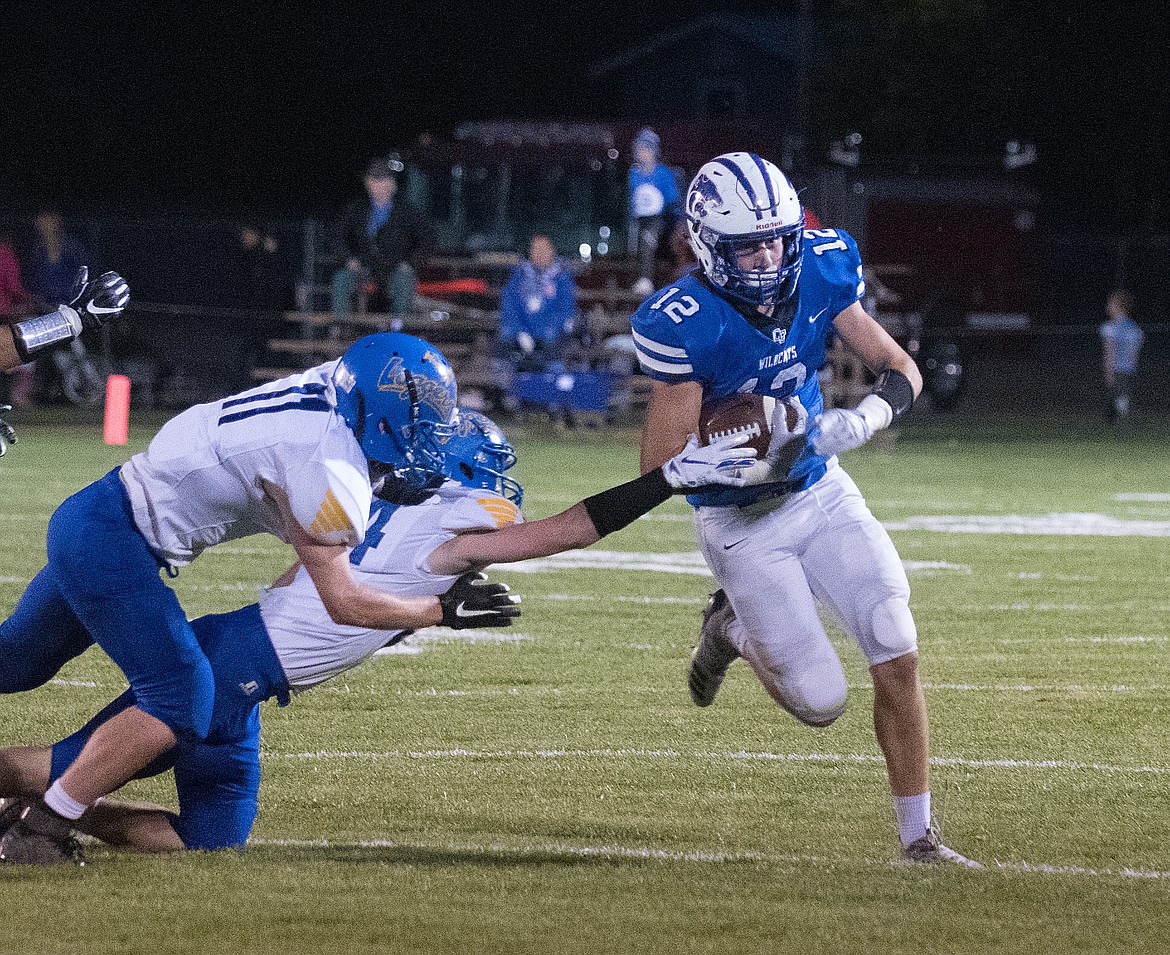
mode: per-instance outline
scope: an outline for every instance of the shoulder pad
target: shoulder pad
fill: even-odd
[[[460,488],[459,492],[452,496],[449,506],[444,507],[440,520],[444,530],[458,532],[473,530],[495,530],[523,520],[516,505],[502,497],[483,489]]]
[[[368,520],[372,496],[368,477],[347,461],[327,458],[319,473],[320,481],[307,480],[309,472],[302,470],[293,486],[286,489],[295,518],[311,537],[321,543],[353,546],[362,541]]]

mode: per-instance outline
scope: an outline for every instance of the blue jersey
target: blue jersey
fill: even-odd
[[[667,166],[659,162],[651,171],[647,172],[637,165],[631,167],[628,174],[629,206],[631,216],[638,218],[665,214],[672,211],[680,202],[678,188],[673,174]]]
[[[1123,316],[1100,326],[1099,331],[1101,338],[1106,341],[1113,341],[1115,350],[1114,355],[1115,372],[1123,374],[1136,374],[1138,357],[1145,336],[1139,325],[1128,317]]]
[[[825,360],[826,340],[836,316],[864,295],[861,260],[855,241],[845,232],[831,229],[805,230],[803,260],[791,322],[775,323],[756,312],[752,321],[695,272],[649,296],[632,317],[632,332],[642,371],[654,379],[669,383],[696,381],[702,383],[704,400],[740,393],[755,393],[780,399],[796,396],[809,413],[810,420],[824,409],[817,372]],[[775,484],[746,488],[723,488],[687,496],[694,506],[743,505],[780,490]],[[827,459],[805,446],[784,483],[794,490],[810,486],[824,474]]]

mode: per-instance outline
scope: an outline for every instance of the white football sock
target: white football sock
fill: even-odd
[[[56,780],[45,794],[44,799],[47,806],[57,814],[67,819],[74,820],[79,819],[84,813],[88,807],[69,796],[62,786],[60,780]]]
[[[909,796],[892,796],[900,840],[903,846],[908,845],[923,836],[929,827],[931,810],[930,791],[921,794]]]

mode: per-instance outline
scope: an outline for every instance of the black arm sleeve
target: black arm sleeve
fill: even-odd
[[[603,537],[623,528],[671,497],[674,491],[664,477],[660,467],[636,479],[587,498],[582,502],[599,536]]]
[[[908,378],[902,373],[894,369],[887,369],[878,376],[873,389],[873,393],[885,400],[893,410],[893,414],[896,418],[909,411],[914,403],[914,397],[913,388]]]

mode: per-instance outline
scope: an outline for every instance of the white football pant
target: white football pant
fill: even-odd
[[[817,614],[817,600],[830,609],[856,641],[871,667],[917,650],[917,632],[909,607],[909,582],[890,536],[869,510],[857,486],[833,458],[825,476],[808,490],[742,507],[706,507],[697,509],[695,523],[702,555],[728,596],[736,617],[727,635],[776,702],[803,722],[816,726],[826,726],[842,715],[847,697],[844,670]]]

